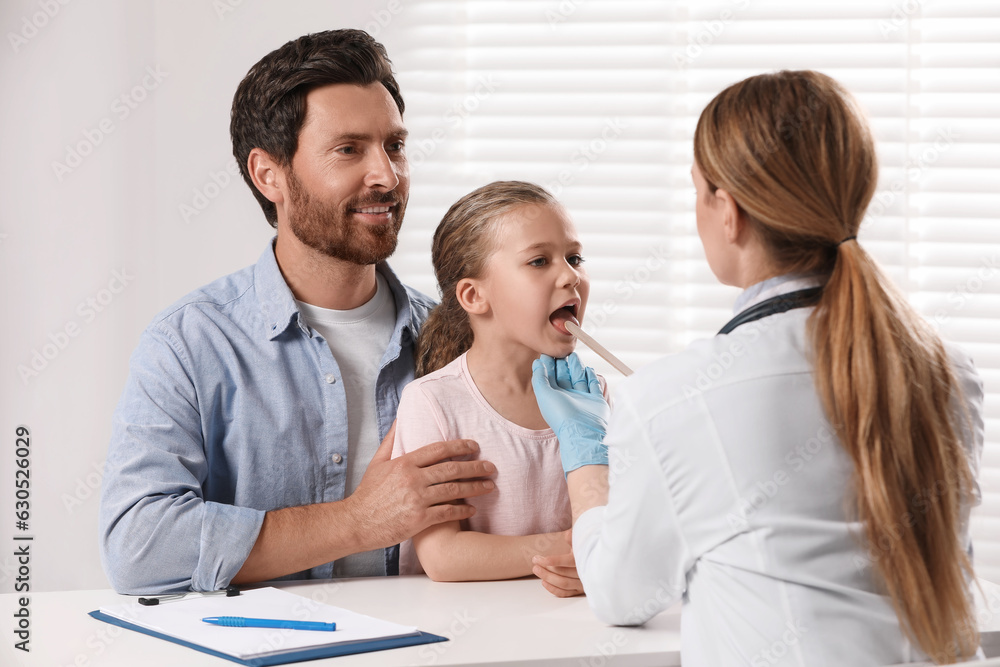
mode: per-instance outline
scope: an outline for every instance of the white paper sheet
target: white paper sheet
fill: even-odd
[[[271,587],[242,592],[236,597],[212,596],[193,596],[152,606],[139,605],[137,601],[100,608],[105,614],[184,641],[244,659],[313,647],[416,634],[417,628],[385,621],[322,603]],[[258,628],[242,628],[217,626],[203,622],[203,617],[236,616],[289,620],[335,622],[338,628],[333,632]]]

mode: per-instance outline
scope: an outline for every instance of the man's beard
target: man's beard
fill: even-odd
[[[386,193],[374,192],[351,201],[342,209],[317,200],[308,193],[294,174],[289,173],[289,192],[292,206],[289,215],[290,230],[302,243],[330,257],[360,265],[376,264],[390,257],[397,246],[398,234],[407,202],[394,191]],[[351,209],[378,205],[394,206],[392,223],[377,226],[350,223]]]

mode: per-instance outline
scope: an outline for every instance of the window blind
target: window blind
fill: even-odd
[[[406,100],[412,180],[410,206],[394,265],[418,288],[437,294],[427,254],[434,228],[450,204],[474,188],[497,179],[531,180],[549,187],[567,207],[580,232],[592,285],[585,327],[634,368],[713,333],[729,319],[737,290],[719,285],[706,264],[694,222],[694,191],[689,175],[693,129],[702,107],[724,87],[753,74],[781,69],[817,69],[837,79],[853,92],[868,114],[878,142],[881,180],[859,237],[921,313],[973,356],[986,387],[986,442],[980,478],[984,500],[973,516],[977,572],[984,578],[1000,582],[1000,146],[1000,4],[973,0],[875,0],[801,3],[789,1],[407,0],[381,36],[396,66]],[[580,354],[615,384],[617,373],[587,349]]]

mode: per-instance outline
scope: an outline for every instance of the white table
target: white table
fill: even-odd
[[[509,665],[538,665],[548,667],[635,667],[680,665],[680,605],[659,614],[641,628],[608,627],[593,618],[585,598],[557,599],[546,592],[536,579],[475,583],[435,583],[422,576],[409,577],[357,579],[323,582],[283,582],[276,586],[310,598],[449,637],[447,642],[300,663],[315,666],[475,665],[479,667]],[[7,667],[128,667],[224,666],[236,664],[171,643],[94,620],[86,613],[126,599],[109,590],[38,593],[30,594],[31,653],[14,650],[14,618],[18,594],[0,594],[0,665]],[[1000,586],[981,580],[986,597],[976,594],[983,648],[988,657],[1000,655]]]
[[[543,665],[547,667],[639,667],[680,664],[680,606],[662,613],[641,628],[608,627],[595,619],[584,598],[558,599],[544,590],[537,579],[474,583],[435,583],[423,576],[405,577],[356,579],[327,582],[283,582],[276,586],[313,599],[395,622],[416,626],[421,630],[448,637],[451,641],[301,663],[314,666],[474,665],[479,667],[505,665]],[[88,612],[126,599],[109,590],[31,593],[31,654],[14,649],[13,614],[17,607],[16,594],[0,594],[0,665],[7,667],[189,667],[235,665],[228,661],[90,618]]]

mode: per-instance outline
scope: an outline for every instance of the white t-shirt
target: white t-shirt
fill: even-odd
[[[348,447],[345,497],[355,491],[380,443],[376,410],[375,387],[382,360],[393,333],[396,316],[394,299],[384,278],[376,272],[377,292],[368,302],[352,310],[335,310],[322,308],[297,301],[303,320],[325,339],[339,368],[346,395],[348,427]],[[380,549],[352,555],[338,560],[334,566],[334,575],[339,577],[356,576],[369,576],[384,569],[384,551]]]

